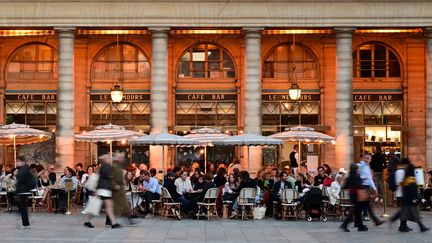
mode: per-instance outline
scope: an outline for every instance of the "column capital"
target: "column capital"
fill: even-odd
[[[169,27],[149,27],[148,29],[152,36],[157,35],[167,35],[169,33],[170,29]]]
[[[432,27],[427,27],[423,30],[425,30],[425,35],[427,39],[432,39]]]
[[[345,27],[337,27],[339,28],[334,28],[336,34],[336,38],[344,38],[342,37],[348,38],[352,38],[353,30],[354,32],[355,28]],[[350,36],[352,37],[349,37]]]
[[[263,33],[264,28],[262,27],[246,27],[242,29],[245,34],[245,37],[248,38],[261,38],[261,37]]]
[[[74,27],[56,27],[53,29],[63,37],[67,36],[68,35],[75,35],[75,32],[76,28]]]

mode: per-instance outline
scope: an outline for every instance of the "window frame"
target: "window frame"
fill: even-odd
[[[227,49],[220,45],[213,43],[197,43],[185,49],[179,57],[176,64],[175,76],[178,81],[183,81],[187,80],[200,82],[205,80],[207,82],[220,82],[220,80],[236,80],[238,76],[238,71],[235,59]],[[195,52],[199,50],[204,52],[204,77],[193,77],[194,71],[194,66],[193,68],[194,60],[193,58],[195,49]],[[205,55],[209,52],[209,46],[215,46],[219,52],[219,61],[209,60],[209,55]],[[185,76],[181,77],[180,70],[182,62],[189,62],[189,76]],[[212,70],[209,68],[211,63],[219,63],[219,68],[217,72],[219,73],[217,77],[211,77]],[[232,69],[228,70],[229,69],[224,70],[224,62],[232,62]],[[189,52],[189,60],[185,61],[182,61],[182,58]],[[228,72],[234,72],[234,77],[228,77]],[[225,53],[230,60],[224,60],[225,55]],[[204,44],[204,50],[199,48]]]
[[[352,76],[353,80],[361,80],[380,81],[384,80],[385,81],[401,81],[403,77],[403,67],[400,56],[398,54],[394,49],[387,45],[383,43],[377,42],[367,42],[369,43],[364,43],[358,46],[353,50],[352,55]],[[386,73],[385,77],[377,77],[376,72],[375,66],[377,61],[382,62],[383,60],[375,60],[375,51],[377,46],[383,47],[385,48],[385,73]],[[390,63],[396,61],[399,67],[399,77],[390,77]],[[370,60],[362,60],[360,53],[362,49],[361,48],[366,46],[371,46],[370,51],[370,56],[371,54]],[[362,77],[362,64],[362,63],[371,62],[370,69],[371,74],[370,77]],[[390,60],[390,51],[396,59],[397,60]]]

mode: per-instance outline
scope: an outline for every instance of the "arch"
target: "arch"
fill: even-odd
[[[237,76],[237,70],[235,62],[228,50],[219,44],[211,43],[198,43],[189,47],[183,52],[176,65],[177,74],[177,78],[182,79],[235,79]]]
[[[313,52],[307,47],[301,44],[296,43],[294,50],[294,56],[295,60],[292,59],[292,42],[286,42],[275,46],[265,55],[265,58],[263,59],[262,74],[262,78],[289,78],[292,67],[293,61],[296,67],[295,72],[295,77],[300,80],[311,79],[317,79],[319,76],[319,66],[317,58]]]
[[[45,43],[35,42],[31,42],[20,46],[12,53],[8,59],[5,71],[5,76],[7,81],[12,80],[50,80],[55,81],[57,78],[57,52],[55,48]]]
[[[353,78],[356,79],[364,79],[364,78],[373,80],[378,79],[383,80],[381,79],[388,80],[396,78],[402,79],[402,70],[401,59],[398,53],[392,48],[388,45],[384,43],[380,42],[366,42],[368,43],[363,43],[355,48],[354,48],[352,56],[353,58]]]
[[[102,48],[95,56],[92,61],[91,70],[91,81],[100,80],[106,81],[107,79],[111,80],[115,78],[120,78],[125,81],[130,80],[135,80],[145,78],[150,78],[151,74],[150,71],[151,71],[149,59],[141,49],[135,45],[128,42],[120,42],[117,50],[117,43],[112,43]]]

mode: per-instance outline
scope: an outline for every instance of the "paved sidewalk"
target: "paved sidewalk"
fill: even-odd
[[[104,217],[99,217],[94,220],[96,227],[92,229],[85,228],[83,224],[84,216],[76,214],[71,216],[42,213],[30,213],[31,221],[31,230],[18,230],[16,226],[20,224],[20,219],[17,213],[11,214],[0,212],[0,242],[29,242],[33,243],[42,242],[226,242],[233,242],[237,243],[246,242],[329,242],[333,243],[346,242],[354,243],[358,242],[367,243],[377,242],[408,243],[432,242],[432,232],[420,234],[417,225],[409,224],[415,231],[408,233],[398,233],[397,228],[397,223],[390,228],[389,224],[385,224],[377,228],[371,222],[367,222],[370,229],[366,232],[357,232],[352,228],[350,233],[341,232],[338,228],[339,222],[331,219],[327,222],[284,221],[277,221],[270,219],[256,221],[252,220],[245,221],[237,220],[198,220],[185,219],[181,221],[173,219],[161,220],[157,217],[153,219],[137,219],[137,227],[124,227],[120,229],[104,228]],[[432,228],[432,212],[421,212],[426,225]]]

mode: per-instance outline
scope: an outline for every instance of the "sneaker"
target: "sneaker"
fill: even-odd
[[[19,227],[18,225],[18,229],[30,229],[30,225],[20,225]]]
[[[117,223],[113,225],[112,224],[111,228],[121,228],[121,225]]]
[[[84,225],[85,226],[89,228],[94,228],[94,226],[89,222],[85,222]]]
[[[377,197],[373,200],[376,202],[380,201],[379,200],[379,198]]]
[[[370,219],[367,215],[365,218],[364,216],[364,221],[370,221]]]
[[[382,202],[383,204],[383,199],[382,198],[379,200],[381,204]]]

